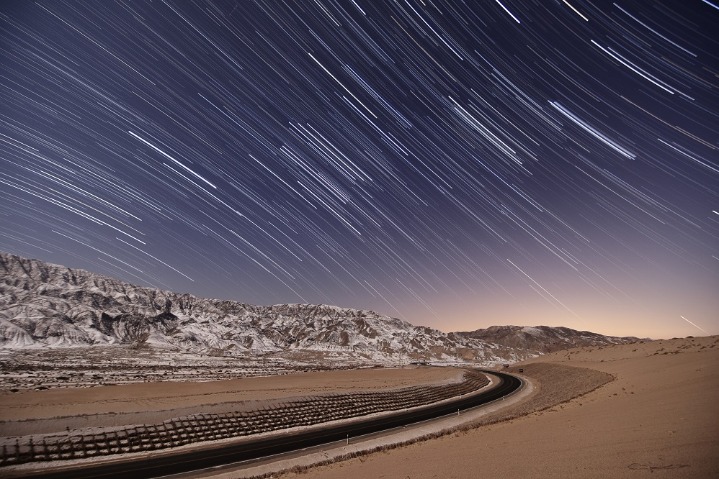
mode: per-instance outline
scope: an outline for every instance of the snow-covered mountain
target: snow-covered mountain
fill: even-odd
[[[564,347],[577,347],[576,340],[591,336],[596,345],[627,342],[630,338],[608,338],[590,333],[572,334],[568,328],[525,328],[529,337],[525,340],[507,340],[511,335],[502,327],[468,333],[446,333],[368,311],[323,305],[294,304],[259,306],[230,301],[204,298],[132,285],[118,280],[88,272],[0,253],[0,348],[65,347],[120,344],[143,344],[175,350],[230,355],[262,354],[286,351],[340,351],[373,360],[400,356],[416,360],[459,360],[489,363],[519,360],[554,349],[561,340]],[[534,330],[543,332],[541,336],[534,334]],[[549,337],[553,342],[542,345]]]

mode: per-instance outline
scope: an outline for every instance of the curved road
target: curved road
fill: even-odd
[[[128,478],[139,479],[179,473],[268,456],[341,440],[384,430],[407,425],[417,422],[442,416],[490,402],[512,393],[522,385],[521,380],[511,375],[494,371],[488,372],[500,378],[499,384],[484,393],[461,396],[451,401],[419,407],[409,411],[400,411],[393,415],[354,421],[350,424],[339,424],[322,428],[258,439],[250,443],[236,444],[222,444],[212,448],[199,448],[186,451],[98,464],[68,465],[37,473],[37,477],[57,479],[62,478]],[[34,477],[30,473],[21,477]]]

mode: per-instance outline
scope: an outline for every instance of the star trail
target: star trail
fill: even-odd
[[[50,1],[3,1],[0,16],[0,250],[113,276],[136,284],[255,304],[318,303],[367,309],[443,330],[470,330],[495,324],[561,325],[611,334],[665,337],[719,332],[719,73],[718,4],[708,1],[434,1],[430,0]]]

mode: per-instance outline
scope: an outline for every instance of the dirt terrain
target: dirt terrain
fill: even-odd
[[[239,410],[259,409],[269,401],[353,391],[376,391],[418,385],[447,383],[461,381],[463,371],[453,368],[408,367],[404,368],[382,368],[313,372],[280,376],[256,377],[221,381],[199,382],[163,382],[130,384],[89,388],[68,388],[0,394],[0,437],[51,432],[90,426],[113,426],[150,423],[197,412],[218,413]]]
[[[518,365],[539,386],[532,398],[500,414],[512,419],[496,422],[486,419],[483,426],[470,428],[434,439],[309,469],[300,473],[287,473],[281,477],[324,478],[465,478],[488,477],[519,478],[533,477],[552,478],[576,477],[589,478],[638,478],[719,477],[719,413],[716,405],[719,400],[719,337],[710,337],[667,340],[598,348],[587,348],[558,352]],[[580,367],[579,371],[593,371],[608,374],[616,378],[582,396],[563,402],[561,397],[592,374],[566,374],[568,367]],[[576,387],[577,391],[592,385],[584,384]]]
[[[221,473],[211,477],[356,478],[375,477],[379,478],[572,477],[719,477],[719,415],[715,406],[719,397],[719,337],[668,340],[556,352],[509,368],[510,372],[520,373],[532,382],[531,392],[508,407],[498,407],[469,424],[462,423],[450,434],[432,433],[433,439],[421,440],[403,438],[374,447],[381,452],[365,453],[360,443],[321,453],[327,465],[307,467],[313,460],[285,467],[296,472],[277,473],[280,469],[270,467],[258,475],[248,470]],[[201,411],[222,411],[243,404],[248,407],[281,399],[341,392],[383,390],[422,384],[440,384],[459,381],[460,369],[415,367],[400,369],[383,368],[317,372],[281,376],[207,382],[167,382],[7,393],[0,394],[0,435],[35,434],[39,424],[45,430],[116,424]],[[396,447],[397,442],[412,443]]]

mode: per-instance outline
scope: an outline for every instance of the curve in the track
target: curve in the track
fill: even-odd
[[[337,424],[318,429],[297,432],[258,439],[249,443],[219,445],[215,448],[207,448],[139,458],[129,458],[125,461],[116,461],[93,465],[70,466],[40,473],[36,476],[50,479],[117,478],[126,478],[141,479],[192,471],[296,450],[332,442],[407,425],[425,420],[439,417],[484,404],[508,395],[521,387],[521,380],[508,374],[493,371],[489,372],[500,379],[499,384],[483,393],[466,395],[441,403],[424,406],[406,411],[401,411],[391,415],[354,421],[348,424]]]

